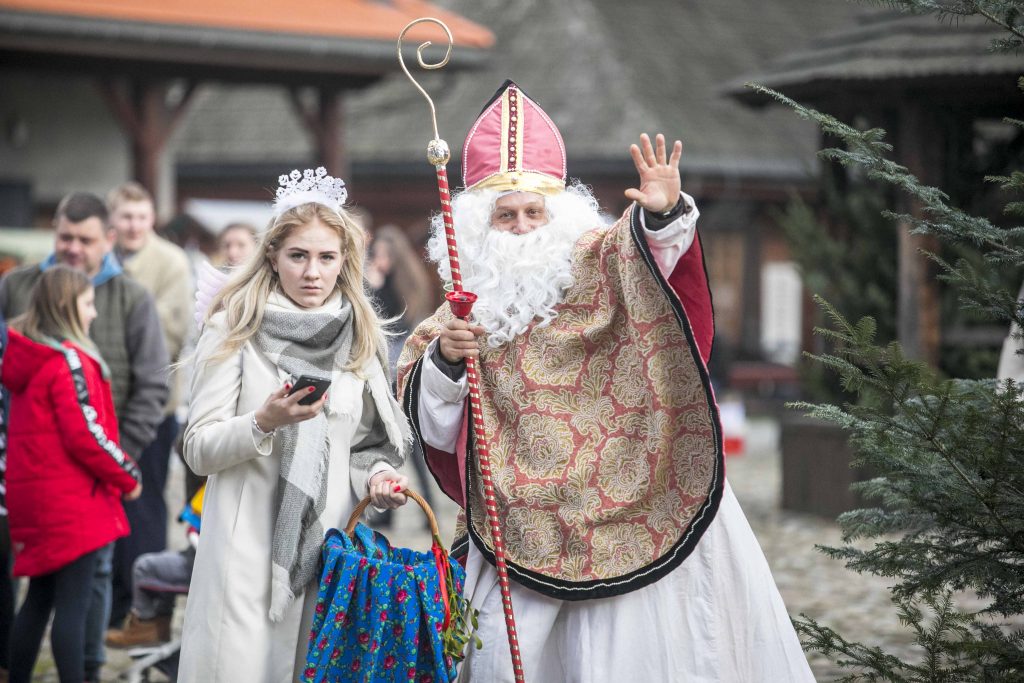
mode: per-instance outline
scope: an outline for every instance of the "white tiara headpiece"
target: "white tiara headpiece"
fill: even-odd
[[[340,213],[342,207],[348,196],[344,181],[329,175],[324,167],[308,169],[302,172],[296,169],[279,177],[279,183],[274,204],[274,215],[279,216],[286,211],[306,203],[319,203]]]

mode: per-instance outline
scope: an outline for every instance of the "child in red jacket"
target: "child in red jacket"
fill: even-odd
[[[87,334],[95,315],[93,286],[86,275],[63,265],[46,269],[36,286],[27,313],[12,322],[0,369],[0,380],[10,392],[7,468],[7,504],[14,561],[13,575],[31,577],[27,595],[14,623],[10,681],[29,682],[49,616],[54,613],[51,642],[60,680],[80,683],[84,678],[84,634],[97,550],[130,532],[121,499],[134,499],[141,493],[140,474],[135,462],[120,449],[108,373]]]

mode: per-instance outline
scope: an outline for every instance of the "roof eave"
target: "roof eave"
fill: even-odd
[[[719,93],[751,108],[758,108],[777,103],[774,98],[751,87],[756,84],[776,91],[803,103],[813,103],[834,99],[840,91],[869,97],[862,104],[874,99],[887,99],[893,95],[914,90],[931,93],[940,100],[961,101],[968,90],[978,98],[996,100],[1021,95],[1017,85],[1018,73],[992,71],[988,73],[951,73],[911,74],[892,76],[851,74],[847,75],[793,76],[774,74],[761,77],[754,76],[728,83]]]
[[[207,68],[234,68],[262,73],[265,82],[268,74],[301,72],[316,75],[380,75],[398,70],[395,44],[389,41],[239,30],[99,19],[0,10],[0,49],[8,53],[41,54],[154,64],[192,65]],[[468,47],[455,47],[450,64],[457,68],[471,68],[484,64],[487,50]],[[406,60],[416,59],[414,49],[410,48]]]

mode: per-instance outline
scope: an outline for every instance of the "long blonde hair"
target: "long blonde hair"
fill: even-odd
[[[29,304],[24,314],[12,321],[12,326],[29,338],[38,342],[69,340],[96,354],[96,349],[86,330],[79,315],[78,298],[93,286],[89,277],[82,272],[65,265],[57,264],[46,269],[32,289]]]
[[[380,321],[365,292],[363,285],[363,268],[365,249],[364,231],[343,211],[337,212],[318,203],[306,203],[285,211],[274,219],[264,234],[258,250],[249,261],[235,273],[211,304],[206,320],[219,311],[225,311],[228,334],[221,348],[212,358],[226,358],[238,350],[256,333],[262,322],[268,297],[279,286],[277,274],[271,266],[283,244],[293,231],[318,219],[325,226],[336,232],[341,242],[342,265],[335,288],[352,304],[354,329],[351,355],[345,370],[358,372],[373,356],[386,357]]]

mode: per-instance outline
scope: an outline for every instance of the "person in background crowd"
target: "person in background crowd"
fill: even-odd
[[[12,557],[7,514],[6,499],[7,428],[9,397],[7,391],[0,386],[0,683],[7,683],[10,660],[10,636],[14,617],[15,585],[10,574]],[[0,359],[7,345],[7,326],[5,320],[0,315]]]
[[[167,642],[171,639],[171,625],[176,595],[187,591],[190,584],[201,525],[202,508],[205,489],[205,482],[198,489],[179,516],[179,520],[186,524],[187,547],[180,551],[169,550],[141,555],[136,561],[133,570],[133,598],[131,610],[123,628],[108,631],[106,643],[109,647],[126,648],[154,645]]]
[[[402,346],[411,329],[404,317],[406,310],[405,303],[394,285],[393,272],[394,265],[390,247],[377,235],[369,246],[365,278],[368,286],[368,290],[375,307],[383,319],[391,321],[386,327],[395,335],[388,338],[388,357],[392,371]]]
[[[247,223],[235,222],[225,227],[218,236],[218,254],[221,267],[229,268],[235,268],[245,263],[255,250],[258,240],[258,233],[255,227]]]
[[[413,248],[407,236],[398,227],[387,225],[376,230],[370,247],[366,275],[368,285],[381,313],[383,318],[399,318],[391,329],[401,334],[389,339],[389,356],[393,369],[404,342],[411,330],[432,313],[438,303],[432,295],[434,288],[422,258]]]
[[[319,169],[282,176],[274,218],[262,241],[260,255],[235,272],[211,302],[193,360],[192,392],[184,441],[184,458],[196,474],[209,476],[203,511],[203,524],[183,626],[179,679],[190,683],[247,681],[293,683],[305,657],[316,597],[317,569],[325,530],[344,525],[359,499],[367,495],[378,508],[404,504],[407,479],[396,472],[409,448],[408,424],[388,385],[380,323],[363,289],[364,232],[346,215],[344,184]],[[329,390],[321,396],[294,385],[301,375],[331,380]],[[304,395],[316,399],[307,405],[300,404]]]
[[[190,264],[184,250],[155,233],[155,209],[151,194],[138,183],[128,182],[111,190],[107,198],[110,222],[116,234],[115,252],[125,272],[142,285],[153,296],[170,362],[177,363],[191,325],[193,291]],[[108,623],[112,628],[122,625],[128,613],[132,598],[132,568],[136,558],[145,553],[165,550],[168,517],[164,494],[171,451],[180,427],[176,414],[180,393],[178,372],[170,375],[170,395],[164,407],[164,418],[158,428],[156,437],[138,457],[143,474],[144,492],[141,498],[125,507],[133,532],[116,544],[113,561],[111,614]]]
[[[91,193],[74,192],[64,197],[58,205],[55,217],[55,250],[42,264],[26,265],[12,270],[0,280],[0,313],[9,321],[27,309],[31,289],[47,270],[57,264],[67,265],[88,275],[95,289],[97,319],[90,329],[90,336],[110,370],[110,380],[122,449],[138,455],[154,438],[168,395],[168,356],[153,298],[144,287],[125,274],[112,252],[115,235],[108,225],[108,213],[105,202]],[[110,578],[113,547],[100,550],[89,613],[86,640],[86,678],[96,682],[104,660],[103,643],[110,607]]]
[[[85,679],[84,649],[86,621],[99,550],[130,531],[120,499],[133,500],[141,494],[141,474],[136,464],[118,445],[118,431],[108,370],[87,332],[96,316],[94,287],[85,273],[60,264],[45,271],[37,281],[25,314],[13,320],[0,371],[0,381],[10,391],[11,415],[8,456],[8,505],[15,575],[31,577],[25,599],[15,619],[10,680],[20,683],[29,682],[48,621],[54,613],[51,644],[61,683],[79,683]]]

